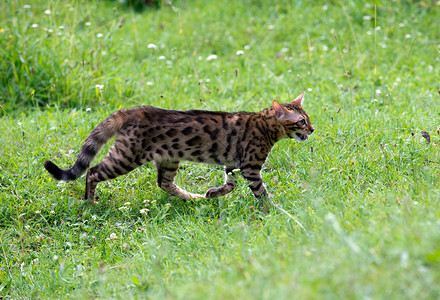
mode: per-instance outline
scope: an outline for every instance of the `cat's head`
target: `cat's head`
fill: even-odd
[[[304,92],[290,103],[281,104],[276,100],[273,101],[273,109],[275,116],[284,128],[287,134],[286,138],[288,137],[296,139],[298,141],[305,141],[308,137],[308,135],[312,134],[314,130],[308,115],[303,109],[301,105],[304,96]]]

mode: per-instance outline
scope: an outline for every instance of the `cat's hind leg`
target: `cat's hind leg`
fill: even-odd
[[[236,174],[233,173],[234,167],[231,167],[225,166],[225,181],[223,185],[219,187],[210,188],[205,194],[206,199],[207,198],[212,198],[219,197],[226,194],[230,192],[236,187],[237,183],[237,179]]]
[[[99,182],[109,180],[128,173],[137,167],[147,162],[146,156],[131,156],[132,149],[127,144],[120,142],[121,138],[117,138],[114,145],[111,149],[106,157],[99,163],[87,171],[86,182],[85,199],[94,200],[95,191],[96,187]]]
[[[179,187],[174,183],[174,179],[178,171],[179,163],[178,161],[170,161],[164,160],[166,161],[155,161],[157,170],[157,183],[160,188],[172,195],[182,199],[186,201],[191,201],[197,199],[204,198],[204,195],[190,193],[184,190]]]

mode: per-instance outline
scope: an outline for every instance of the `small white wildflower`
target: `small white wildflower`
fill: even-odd
[[[165,205],[166,207],[170,207],[172,205],[170,203],[166,203]]]
[[[98,33],[97,36],[99,38],[103,37],[103,34],[102,33]]]
[[[268,29],[271,30],[275,29],[275,26],[271,24],[269,26],[268,24]]]
[[[87,112],[91,111],[91,108],[86,108],[86,112]]]
[[[110,239],[117,239],[117,235],[115,233],[111,233],[110,235]]]
[[[23,7],[26,9],[30,9],[31,7],[31,5],[27,4],[26,3]]]
[[[428,69],[430,73],[431,72],[432,74],[434,67],[432,65],[428,65]]]
[[[401,82],[401,80],[398,76],[395,80],[397,82]]]
[[[50,211],[51,214],[55,214],[55,211],[53,210]]]
[[[312,92],[312,88],[308,88],[307,90],[308,92]]]
[[[166,58],[166,57],[162,55],[163,56],[159,56],[158,59],[161,60],[165,60]]]
[[[289,49],[287,48],[283,48],[279,51],[283,53],[289,52]]]
[[[18,122],[17,125],[20,126],[22,125],[22,122]]]
[[[119,207],[120,212],[121,211],[125,211],[128,210],[128,207],[124,206],[123,206]]]
[[[171,65],[172,63],[172,61],[171,60],[167,60],[166,63],[167,65]]]
[[[147,214],[150,210],[146,208],[142,209],[140,209],[140,213],[143,214]]]
[[[39,215],[40,213],[41,215],[41,211],[40,210],[36,210],[35,213]]]
[[[58,28],[58,29],[63,30],[64,28],[63,24],[62,26],[61,24]]]
[[[324,5],[322,8],[323,12],[324,11],[328,10],[328,5]]]
[[[367,31],[367,33],[366,31],[367,35],[371,35],[372,33],[372,31]]]
[[[47,30],[49,33],[53,33],[53,29],[49,29]]]
[[[153,49],[157,49],[158,48],[157,45],[156,45],[152,43],[151,43],[147,45],[147,48]]]
[[[206,61],[209,61],[214,60],[218,58],[217,55],[213,54],[209,55],[206,59]]]
[[[34,24],[31,25],[31,28],[38,28],[39,25],[34,23]]]
[[[244,51],[243,50],[240,50],[236,51],[236,54],[237,56],[245,54],[244,53]]]
[[[59,257],[58,255],[54,255],[53,258],[54,261],[58,261]]]
[[[43,12],[47,15],[50,15],[51,13],[52,12],[48,9]]]
[[[400,27],[404,27],[406,25],[404,23],[400,23],[399,26]]]
[[[327,45],[323,45],[323,51],[328,51],[328,46]]]
[[[36,258],[30,262],[32,263],[30,264],[34,264],[38,262],[39,260],[40,259]]]
[[[127,205],[125,206],[130,205],[131,205],[131,202],[125,202],[124,205]]]
[[[101,54],[104,56],[106,56],[108,54],[107,51],[103,50],[102,52],[101,50]]]
[[[95,215],[93,215],[91,216],[93,220],[96,220],[97,218],[97,216]]]
[[[405,37],[407,39],[411,38],[411,34],[406,34]]]
[[[199,61],[203,60],[203,57],[202,56],[198,56],[198,60],[201,60]]]
[[[91,26],[91,22],[86,22],[85,25],[87,26]]]
[[[97,85],[95,87],[99,89],[101,92],[103,90],[104,86],[104,85],[95,84]]]
[[[375,29],[376,31],[380,31],[381,29],[380,25],[379,27],[378,25]]]
[[[378,89],[375,91],[376,95],[379,95],[383,92],[379,89]]]
[[[365,16],[363,16],[363,20],[366,20],[367,21],[372,19],[372,17],[367,15]]]
[[[251,48],[250,45],[245,45],[244,48],[245,50],[249,50]]]
[[[146,82],[146,85],[151,86],[153,85],[153,82]]]
[[[66,242],[66,245],[71,248],[72,246],[73,245],[69,242]]]

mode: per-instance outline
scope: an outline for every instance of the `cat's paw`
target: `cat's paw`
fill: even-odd
[[[217,187],[212,188],[208,189],[208,190],[205,194],[205,198],[215,198],[221,195],[221,189]]]

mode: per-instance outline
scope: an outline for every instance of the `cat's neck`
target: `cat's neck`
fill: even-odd
[[[286,137],[286,133],[285,129],[279,122],[274,113],[274,111],[272,107],[265,109],[259,113],[258,114],[258,115],[261,119],[263,121],[264,127],[265,130],[272,146],[277,142],[282,139]]]

